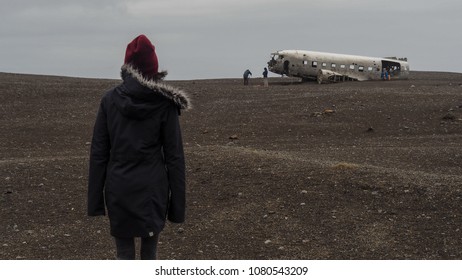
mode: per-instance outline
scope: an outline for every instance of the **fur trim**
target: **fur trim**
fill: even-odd
[[[120,70],[124,71],[129,74],[139,82],[140,84],[161,94],[168,99],[172,100],[180,109],[187,109],[185,110],[191,109],[191,103],[189,98],[186,92],[175,87],[170,86],[165,84],[166,83],[157,82],[153,80],[149,80],[144,77],[141,72],[129,64],[124,64]]]

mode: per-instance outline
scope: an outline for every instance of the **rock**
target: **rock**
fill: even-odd
[[[310,115],[312,117],[321,117],[322,115],[322,113],[320,112],[315,112]]]
[[[263,243],[268,244],[272,243],[271,242],[271,240],[267,240]]]
[[[334,114],[336,111],[332,109],[326,109],[322,112],[314,112],[309,116],[314,117],[321,117],[323,115],[327,115]]]
[[[366,132],[370,132],[368,133],[374,132],[374,128],[370,127],[369,127]]]
[[[239,138],[237,137],[239,136],[235,134],[228,137],[230,138],[228,139],[233,140],[238,140]]]
[[[456,118],[455,114],[451,111],[449,111],[446,115],[442,117],[442,120],[449,121],[455,121],[456,119]]]
[[[85,145],[91,145],[91,142],[86,142]]]
[[[307,190],[302,190],[301,193],[303,194],[307,194],[308,193]]]

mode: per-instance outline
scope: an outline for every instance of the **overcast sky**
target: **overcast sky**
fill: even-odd
[[[124,57],[126,45],[139,34],[146,34],[155,45],[161,70],[169,70],[169,80],[184,79],[228,78],[241,77],[246,68],[251,69],[255,77],[260,77],[272,51],[286,49],[298,49],[370,56],[389,56],[408,57],[412,70],[462,72],[462,35],[462,0],[289,0],[73,0],[0,0],[0,72],[27,73],[99,78],[119,78],[120,70]]]

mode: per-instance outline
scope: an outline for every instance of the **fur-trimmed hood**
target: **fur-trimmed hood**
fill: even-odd
[[[189,99],[185,92],[177,88],[158,82],[144,78],[142,74],[138,70],[127,64],[122,67],[121,75],[124,82],[115,88],[110,95],[113,103],[120,112],[126,117],[141,120],[149,118],[154,115],[165,110],[173,105],[177,107],[179,115],[182,109],[188,109],[191,107]]]
[[[124,83],[131,78],[147,89],[148,89],[154,94],[158,94],[172,101],[177,105],[179,109],[183,109],[187,110],[191,108],[191,103],[187,93],[175,87],[167,85],[164,83],[146,79],[138,70],[129,64],[124,64],[121,69],[121,76],[124,82]]]

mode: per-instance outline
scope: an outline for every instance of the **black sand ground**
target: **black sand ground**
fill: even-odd
[[[187,223],[180,225],[169,224],[161,236],[159,259],[462,259],[462,185],[462,74],[413,72],[409,81],[352,82],[326,85],[292,82],[288,79],[271,78],[269,88],[262,87],[260,79],[253,79],[247,88],[237,79],[168,82],[189,92],[195,107],[181,116],[187,163],[188,198]],[[0,73],[0,221],[0,259],[113,259],[115,253],[106,217],[86,218],[86,189],[89,147],[95,115],[102,94],[120,81],[10,74]]]

